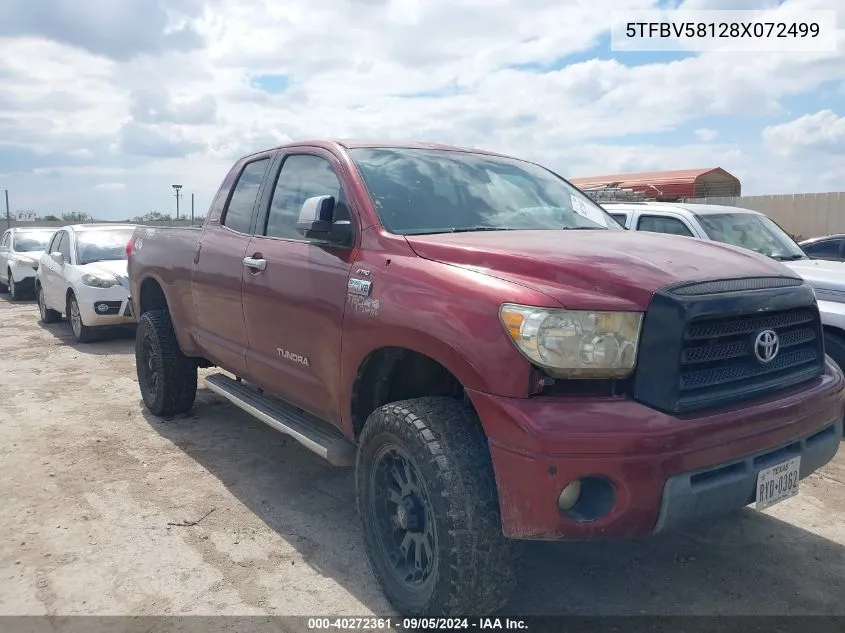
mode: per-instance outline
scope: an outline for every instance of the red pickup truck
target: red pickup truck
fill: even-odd
[[[195,401],[198,367],[216,366],[227,372],[206,376],[206,387],[338,466],[355,466],[357,503],[366,547],[375,576],[392,604],[403,614],[487,614],[504,606],[517,568],[514,542],[521,539],[578,540],[622,538],[655,533],[755,504],[758,510],[797,494],[799,481],[831,460],[840,446],[845,386],[841,372],[826,359],[817,303],[812,289],[783,265],[747,250],[677,236],[628,232],[569,182],[540,165],[492,153],[431,144],[314,141],[290,144],[244,157],[226,175],[201,229],[138,228],[128,246],[131,295],[137,320],[136,364],[142,398],[153,415],[168,416],[189,410]]]

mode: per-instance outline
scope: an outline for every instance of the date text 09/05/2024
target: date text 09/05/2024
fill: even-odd
[[[309,618],[307,625],[308,630],[326,631],[331,630],[348,630],[353,631],[394,629],[417,630],[526,630],[528,627],[525,620],[517,618],[484,617],[474,618],[461,617],[455,618],[415,618],[343,617],[341,618]]]

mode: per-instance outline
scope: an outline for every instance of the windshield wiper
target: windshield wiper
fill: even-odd
[[[777,261],[793,261],[802,260],[808,258],[804,255],[800,254],[794,254],[796,255],[775,256],[771,256]]]
[[[580,227],[561,227],[560,231],[561,230],[609,230],[604,227],[598,227],[600,226],[592,227],[582,227],[578,226]]]
[[[472,227],[455,227],[450,229],[444,232],[455,233],[469,232],[482,231],[497,231],[514,230],[504,227],[482,226],[474,226]]]

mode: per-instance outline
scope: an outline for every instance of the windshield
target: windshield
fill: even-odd
[[[14,233],[13,250],[16,252],[31,252],[44,251],[50,238],[52,237],[54,231],[22,231]]]
[[[76,233],[76,242],[77,260],[78,266],[100,261],[127,260],[126,247],[133,233],[133,229],[111,229],[81,230]]]
[[[573,229],[624,230],[617,222],[579,190],[548,170],[527,162],[460,151],[407,149],[359,148],[349,151],[367,186],[381,222],[388,231],[398,234],[414,234],[493,230]]]
[[[774,222],[766,216],[747,213],[698,214],[697,219],[709,237],[713,240],[748,249],[781,261],[805,259],[806,255],[798,245]]]

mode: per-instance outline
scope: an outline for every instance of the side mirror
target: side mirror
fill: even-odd
[[[59,266],[63,266],[65,262],[64,259],[63,254],[60,252],[54,252],[50,254],[51,259]]]
[[[332,243],[346,243],[353,233],[351,221],[346,220],[334,222],[333,218],[336,207],[336,202],[334,196],[324,195],[308,198],[302,205],[297,223],[297,230],[308,238],[323,240]]]

